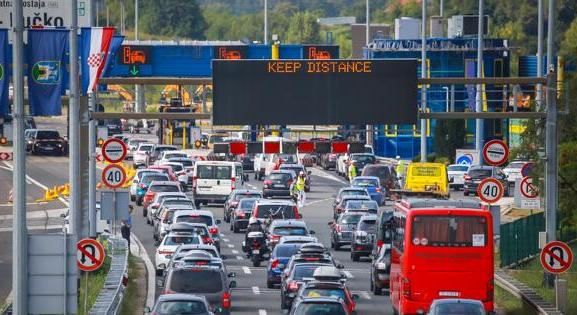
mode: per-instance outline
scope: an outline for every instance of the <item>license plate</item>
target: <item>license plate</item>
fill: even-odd
[[[44,150],[50,151],[54,149],[53,147],[44,147]]]
[[[274,185],[274,187],[279,188],[284,188],[285,186],[281,184],[276,184],[278,185]]]
[[[439,296],[446,297],[459,297],[460,295],[460,293],[459,292],[451,291],[440,291],[439,294]]]
[[[255,254],[259,254],[260,252],[260,250],[253,250],[252,253]]]

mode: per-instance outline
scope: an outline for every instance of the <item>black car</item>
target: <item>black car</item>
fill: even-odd
[[[371,164],[367,165],[362,169],[361,176],[374,176],[379,178],[381,185],[385,190],[385,196],[389,199],[389,191],[396,189],[400,189],[400,187],[396,171],[394,166],[381,164]]]
[[[256,190],[242,189],[234,189],[231,193],[226,200],[224,204],[223,211],[223,217],[225,222],[230,222],[232,212],[233,212],[238,205],[240,200],[246,198],[262,198],[262,193]]]
[[[233,209],[231,213],[230,222],[230,228],[234,233],[238,233],[241,230],[247,228],[249,219],[250,219],[254,205],[259,198],[244,198],[239,201],[238,206]]]
[[[353,240],[351,246],[351,261],[358,261],[360,257],[369,257],[373,249],[373,245],[375,238],[376,230],[376,226],[377,216],[373,214],[369,214],[362,216],[358,223],[355,231],[353,234]]]
[[[499,168],[494,166],[486,166],[474,165],[469,168],[467,173],[464,178],[464,185],[463,190],[464,196],[468,196],[471,194],[476,195],[478,186],[484,179],[492,177],[499,181],[502,185],[504,189],[504,196],[509,196],[509,184],[507,179],[507,175]]]
[[[357,174],[361,173],[365,166],[373,164],[377,163],[376,162],[376,158],[374,154],[368,153],[355,153],[350,155],[349,159],[350,161],[354,161],[357,168]]]
[[[327,266],[333,266],[332,264],[313,262],[306,262],[304,263],[295,263],[290,270],[285,269],[281,277],[281,309],[290,309],[294,298],[295,298],[300,287],[304,283],[309,279],[313,279],[313,274],[318,267]]]
[[[263,181],[263,195],[265,198],[270,197],[280,196],[289,197],[291,196],[292,186],[294,183],[296,174],[292,171],[286,170],[278,170],[273,172]]]
[[[372,292],[376,295],[381,295],[384,289],[390,289],[390,267],[391,263],[390,258],[390,245],[383,245],[376,254],[372,256],[371,268],[370,287]]]
[[[65,156],[68,152],[68,143],[65,139],[61,137],[58,131],[54,130],[30,130],[25,133],[26,143],[26,151],[32,154],[53,154]]]
[[[300,172],[304,172],[305,176],[305,192],[310,192],[311,184],[311,180],[310,176],[311,172],[306,170],[306,168],[301,164],[281,164],[279,168],[279,170],[290,170],[294,171],[297,176],[299,176]]]
[[[121,134],[123,131],[123,127],[121,119],[108,119],[106,122],[106,124],[108,132],[109,135],[116,134]]]

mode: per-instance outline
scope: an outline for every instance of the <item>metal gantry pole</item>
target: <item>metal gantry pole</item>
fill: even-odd
[[[538,31],[537,54],[537,77],[543,77],[543,63],[542,65],[543,57],[543,26],[544,22],[543,19],[544,11],[543,4],[543,0],[538,0]],[[544,107],[542,101],[543,97],[542,96],[542,84],[537,84],[536,98],[537,104],[537,110],[542,110]]]
[[[370,5],[369,0],[366,0],[366,23],[365,42],[366,46],[368,46],[370,41]],[[374,135],[373,130],[373,125],[366,125],[366,136],[365,134],[366,144],[373,146],[374,142],[373,135]]]
[[[479,0],[478,25],[477,69],[477,77],[482,79],[483,75],[483,32],[484,28],[483,24],[484,8],[484,0]],[[480,153],[483,147],[484,137],[484,119],[476,119],[475,145],[475,149]],[[483,84],[477,84],[476,89],[476,112],[483,112]],[[479,160],[481,161],[481,156],[479,156]]]
[[[71,9],[70,44],[70,82],[69,125],[70,132],[69,143],[69,169],[70,191],[69,205],[70,207],[70,233],[75,235],[80,240],[82,228],[82,219],[80,203],[81,202],[80,171],[80,126],[79,73],[78,50],[78,37],[77,32],[78,28],[77,7],[77,0],[70,0]]]
[[[421,33],[421,78],[427,78],[427,63],[426,40],[426,10],[427,2],[426,0],[422,0],[422,10]],[[427,162],[427,136],[426,132],[427,128],[427,120],[421,118],[420,135],[420,148],[421,162]],[[426,112],[427,99],[427,88],[426,84],[421,84],[421,110],[423,113]]]
[[[555,47],[554,48],[555,28],[555,0],[549,0],[547,52],[547,63],[549,71],[547,82],[546,130],[546,170],[545,179],[546,201],[545,205],[546,219],[546,230],[548,242],[556,240],[556,217],[558,194],[557,190],[558,186],[557,153],[557,112],[556,101],[557,95],[556,86],[557,86],[554,61]]]
[[[264,0],[264,10],[263,8],[264,14],[264,40],[263,42],[266,46],[268,43],[268,0]]]
[[[96,226],[97,228],[96,201],[96,187],[97,183],[96,176],[96,154],[95,150],[96,144],[96,120],[90,118],[88,127],[89,129],[88,150],[89,160],[89,178],[88,182],[89,196],[89,237],[95,238],[97,235]],[[91,93],[89,96],[89,111],[92,112],[96,111],[97,97],[96,93]]]
[[[135,112],[145,112],[145,99],[143,93],[144,95],[144,85],[137,84],[136,86],[135,84]],[[138,37],[139,33],[138,29],[139,19],[139,0],[135,0],[135,21],[134,19],[135,27],[134,25],[135,40],[138,41],[139,39]]]
[[[22,0],[14,0],[12,10],[14,18],[13,30],[13,45],[12,49],[13,55],[13,135],[13,214],[12,251],[12,275],[13,309],[13,314],[27,314],[27,274],[28,270],[27,265],[27,238],[26,215],[26,184],[25,179],[26,175],[24,131],[24,87],[23,66],[24,62],[23,55],[23,5]]]

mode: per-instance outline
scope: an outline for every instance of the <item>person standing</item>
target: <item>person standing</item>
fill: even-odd
[[[351,185],[354,179],[357,175],[357,171],[356,164],[354,160],[351,160],[350,164],[348,168],[348,175]]]
[[[130,246],[131,242],[130,243],[131,227],[132,224],[131,219],[131,215],[133,211],[133,206],[129,204],[129,212],[128,217],[126,220],[122,220],[121,223],[121,234],[123,238],[127,240],[129,250],[130,250]]]
[[[297,204],[298,202],[298,207],[303,207],[305,203],[306,197],[305,192],[306,180],[304,171],[300,171],[299,175],[297,178],[295,185],[295,189],[298,195]]]

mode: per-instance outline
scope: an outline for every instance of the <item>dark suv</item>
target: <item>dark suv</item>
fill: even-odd
[[[61,137],[58,131],[54,130],[31,130],[26,132],[25,131],[26,145],[26,151],[32,154],[56,154],[64,156],[68,153],[68,143],[65,139]]]
[[[377,216],[373,214],[369,214],[361,217],[360,221],[357,224],[356,230],[353,235],[353,240],[351,246],[351,261],[358,261],[360,257],[366,256],[364,257],[370,256],[373,248],[373,243],[375,239],[376,231],[376,226]]]
[[[490,177],[494,178],[499,181],[502,185],[504,189],[504,196],[509,196],[509,186],[507,176],[500,168],[492,166],[483,166],[475,165],[470,167],[467,173],[464,177],[464,196],[468,196],[471,194],[475,195],[479,184],[483,180]]]

